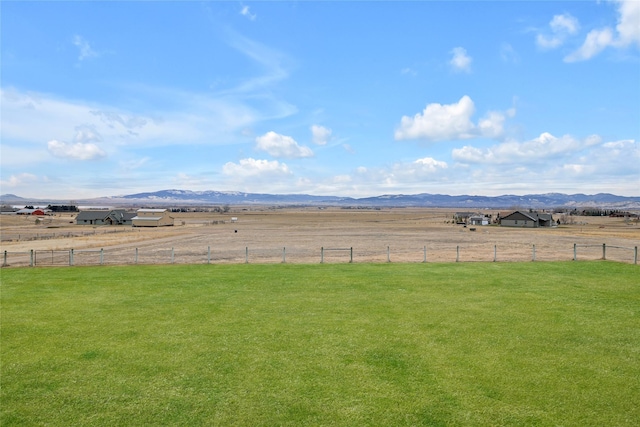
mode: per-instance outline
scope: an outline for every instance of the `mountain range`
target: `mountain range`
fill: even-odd
[[[303,194],[270,194],[218,191],[198,191],[171,189],[166,190],[96,198],[92,199],[74,200],[73,204],[97,206],[152,206],[163,207],[190,205],[259,205],[282,206],[304,205],[312,206],[365,207],[422,207],[465,208],[532,208],[545,209],[562,207],[567,208],[583,208],[588,207],[608,209],[640,209],[640,197],[628,197],[605,193],[591,195],[554,193],[522,195],[482,196],[466,195],[449,195],[424,193],[411,195],[395,194],[361,198],[330,196],[318,196]],[[0,204],[27,205],[68,204],[69,200],[53,200],[29,199],[10,194],[0,195]]]

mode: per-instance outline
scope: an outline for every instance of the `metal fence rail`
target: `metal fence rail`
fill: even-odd
[[[521,244],[507,248],[492,244],[445,245],[441,244],[425,245],[412,251],[406,249],[394,251],[391,246],[370,248],[338,247],[310,248],[306,247],[252,248],[214,248],[210,246],[203,248],[146,247],[142,250],[138,248],[123,248],[68,250],[35,250],[19,252],[3,251],[2,267],[108,265],[147,264],[176,264],[249,263],[314,263],[393,262],[399,259],[403,262],[488,262],[583,260],[610,260],[638,264],[638,247],[625,247],[605,244],[599,245],[573,243],[573,255],[568,247],[565,255],[548,255],[550,246]]]

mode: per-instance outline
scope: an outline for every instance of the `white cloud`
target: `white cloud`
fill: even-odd
[[[619,1],[619,17],[616,29],[618,33],[619,41],[620,45],[625,46],[635,44],[640,46],[640,2],[636,0]]]
[[[515,114],[515,109],[510,109],[506,114],[501,112],[489,112],[481,119],[477,125],[472,122],[471,118],[475,111],[475,107],[471,98],[465,95],[456,103],[445,105],[436,103],[428,104],[424,110],[413,117],[403,116],[400,125],[395,132],[395,140],[420,139],[431,141],[438,141],[468,139],[481,136],[493,138],[500,138],[504,131],[504,124],[507,115],[511,117]]]
[[[451,51],[452,57],[449,63],[453,70],[459,72],[467,72],[467,73],[471,71],[471,65],[472,59],[467,53],[466,49],[460,47],[456,47]]]
[[[317,145],[326,145],[330,138],[332,134],[332,130],[322,126],[316,125],[312,125],[311,130],[313,143]]]
[[[136,170],[142,167],[149,162],[150,158],[148,157],[145,157],[133,160],[121,161],[119,163],[119,168],[121,172],[128,173]]]
[[[257,15],[250,12],[250,7],[246,5],[243,5],[240,12],[241,15],[246,17],[250,20],[253,21],[256,19]]]
[[[414,139],[424,139],[434,141],[461,139],[465,139],[473,137],[474,126],[470,119],[475,111],[474,103],[469,97],[465,95],[456,103],[447,105],[443,105],[436,103],[428,104],[422,113],[418,113],[413,117],[403,116],[399,127],[395,133],[395,140]]]
[[[50,140],[47,145],[49,150],[55,157],[66,158],[74,160],[94,160],[106,157],[106,154],[100,147],[93,143],[82,143],[78,142],[73,144],[69,144],[61,141]]]
[[[570,14],[564,14],[560,15],[555,15],[549,25],[554,33],[562,33],[575,34],[579,30],[580,26],[578,20]]]
[[[504,62],[513,63],[519,63],[519,57],[517,53],[511,44],[507,43],[502,43],[500,49],[500,56]]]
[[[281,52],[255,41],[230,31],[229,45],[237,50],[263,67],[265,72],[260,76],[249,79],[231,90],[234,92],[245,92],[258,90],[283,80],[289,76],[289,67],[286,65],[291,61],[289,57]]]
[[[152,109],[141,112],[126,111],[110,105],[101,105],[81,100],[60,99],[47,94],[29,93],[11,89],[0,89],[0,104],[2,108],[2,125],[0,129],[3,145],[31,143],[40,146],[53,139],[87,143],[92,142],[109,141],[111,147],[157,146],[189,144],[228,144],[246,140],[239,133],[259,121],[288,116],[293,111],[285,105],[265,105],[263,110],[256,110],[232,96],[216,98],[193,93],[159,88],[142,88],[133,91],[140,100],[149,97],[162,103],[174,103],[175,107],[171,110]]]
[[[575,62],[589,59],[598,54],[612,44],[614,37],[613,31],[609,28],[604,28],[597,30],[593,30],[589,32],[583,44],[580,48],[568,55],[564,58],[565,62]]]
[[[9,187],[13,188],[34,183],[38,180],[37,176],[29,173],[21,173],[16,175],[11,175],[8,180],[0,181],[1,187]]]
[[[551,34],[543,34],[541,33],[537,35],[536,40],[538,47],[545,49],[554,49],[562,45],[570,35],[576,34],[580,27],[578,20],[570,14],[563,14],[559,15],[555,15],[552,19],[549,24]]]
[[[89,42],[79,35],[75,35],[73,38],[72,43],[79,49],[79,53],[78,60],[82,61],[89,58],[97,57],[100,55],[90,47]]]
[[[609,47],[620,49],[624,49],[634,45],[640,47],[640,1],[636,0],[623,0],[614,2],[618,8],[618,21],[615,30],[610,27],[605,27],[591,30],[587,35],[582,45],[564,58],[564,62],[573,62],[582,61],[590,59]]]
[[[430,157],[425,157],[417,160],[413,162],[411,170],[418,170],[424,172],[432,173],[442,169],[448,168],[447,163],[443,161],[439,161]],[[402,167],[406,170],[405,166]]]
[[[266,152],[275,157],[292,158],[299,158],[312,157],[314,154],[312,150],[308,147],[299,145],[292,137],[278,134],[275,132],[271,131],[263,135],[256,138],[256,148]]]
[[[102,137],[93,125],[81,125],[75,127],[76,133],[74,139],[75,142],[85,143],[100,142],[102,141]]]
[[[401,74],[404,75],[417,76],[418,74],[418,72],[414,69],[410,67],[406,67],[401,70]]]
[[[608,142],[596,147],[590,158],[594,164],[598,166],[598,172],[616,175],[621,174],[628,174],[632,177],[631,184],[636,183],[636,194],[639,187],[640,189],[640,142],[633,140],[621,140]]]
[[[602,141],[599,137],[593,136],[580,140],[567,135],[559,138],[547,133],[543,133],[539,137],[523,142],[509,141],[487,148],[479,148],[468,146],[452,150],[452,158],[460,163],[481,164],[509,164],[514,163],[529,164],[560,156],[573,154],[589,147],[595,146]]]
[[[193,176],[186,173],[181,172],[176,175],[173,179],[173,183],[180,188],[186,188],[191,189],[199,187],[207,182],[202,178]]]
[[[227,162],[223,167],[223,174],[237,178],[254,178],[260,176],[268,176],[289,175],[291,172],[287,165],[274,160],[274,161],[273,161],[248,158],[239,160],[239,163]]]

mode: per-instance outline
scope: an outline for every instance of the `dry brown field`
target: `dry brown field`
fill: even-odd
[[[79,226],[74,224],[75,215],[63,214],[41,219],[19,216],[0,215],[1,249],[7,266],[24,266],[30,264],[31,250],[35,253],[36,265],[69,265],[70,249],[74,249],[73,265],[181,263],[319,263],[323,254],[326,263],[349,262],[352,248],[353,262],[418,262],[495,261],[549,261],[573,259],[575,244],[578,260],[602,259],[602,245],[606,244],[606,259],[634,263],[634,248],[640,245],[640,223],[622,218],[598,217],[571,217],[574,223],[550,228],[527,229],[503,227],[497,225],[466,227],[452,223],[453,215],[458,209],[400,208],[365,209],[319,208],[233,208],[228,213],[174,213],[176,226],[159,228],[133,228],[129,226]],[[485,212],[495,215],[498,211]]]

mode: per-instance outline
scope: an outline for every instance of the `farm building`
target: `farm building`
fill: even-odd
[[[454,219],[458,224],[481,225],[489,225],[491,221],[490,217],[480,213],[466,212],[456,212],[454,215]]]
[[[170,212],[166,209],[139,209],[132,221],[134,227],[149,227],[172,226],[174,225],[174,218],[170,216]]]
[[[31,215],[42,216],[46,215],[49,211],[44,209],[36,208],[25,208],[17,211],[16,214],[21,215]]]
[[[132,218],[136,215],[132,213],[129,213],[122,209],[117,209],[113,210],[89,210],[80,212],[76,218],[76,225],[132,225]]]
[[[454,215],[454,221],[460,224],[464,223],[466,224],[468,220],[471,216],[476,215],[472,212],[456,212]]]
[[[490,222],[490,218],[486,216],[482,215],[473,215],[468,218],[468,223],[471,225],[489,225]]]
[[[516,211],[501,218],[500,223],[501,226],[518,227],[528,228],[549,227],[553,226],[553,219],[551,214],[544,214],[532,212],[527,213],[520,211]]]

